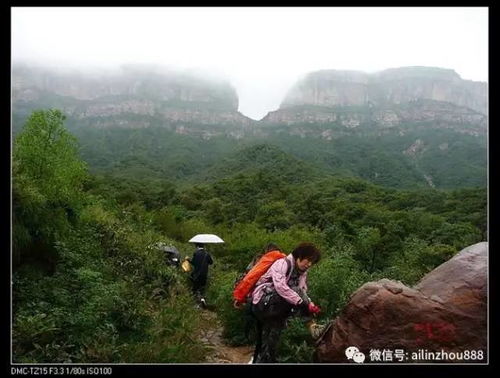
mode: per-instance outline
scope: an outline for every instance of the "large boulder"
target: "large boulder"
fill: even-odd
[[[365,356],[365,362],[379,362],[390,361],[407,363],[412,362],[486,362],[487,342],[487,258],[488,242],[481,242],[464,249],[452,258],[429,273],[414,287],[410,288],[399,282],[386,279],[364,284],[352,295],[349,302],[317,343],[315,358],[318,362],[349,362],[345,352],[348,347],[357,347]]]

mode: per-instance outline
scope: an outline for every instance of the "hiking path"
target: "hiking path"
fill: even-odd
[[[223,328],[215,312],[205,309],[200,309],[200,315],[207,326],[199,332],[198,338],[202,343],[208,347],[210,351],[205,362],[210,363],[232,363],[247,364],[253,355],[254,346],[231,346],[226,343],[222,336]]]

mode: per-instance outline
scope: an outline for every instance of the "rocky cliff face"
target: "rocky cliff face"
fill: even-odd
[[[282,109],[300,105],[312,105],[332,107],[335,106],[360,105],[364,105],[368,102],[367,90],[369,82],[369,75],[363,72],[353,71],[324,70],[310,73],[306,77],[295,84],[287,94],[280,107]]]
[[[465,107],[476,111],[485,115],[487,114],[487,84],[484,82],[476,82],[468,80],[463,80],[455,71],[443,69],[424,67],[405,67],[407,68],[391,69],[380,72],[373,77],[372,81],[370,97],[376,103],[382,103],[386,101],[394,103],[403,103],[418,99],[423,99],[447,102],[461,107]]]
[[[279,110],[270,113],[261,121],[254,121],[238,112],[238,100],[236,92],[228,83],[204,79],[181,73],[147,67],[127,66],[116,72],[100,72],[92,75],[79,72],[63,72],[25,66],[15,66],[12,73],[12,91],[13,113],[26,116],[35,108],[58,107],[67,115],[69,121],[84,122],[86,126],[140,128],[158,125],[186,134],[213,136],[223,134],[239,138],[249,135],[265,136],[272,132],[268,125],[292,126],[284,130],[292,135],[310,136],[331,139],[359,130],[385,132],[406,125],[445,128],[472,135],[485,135],[487,127],[486,102],[486,83],[464,81],[452,70],[421,67],[410,67],[386,70],[376,74],[367,74],[362,72],[329,70],[313,72],[297,83],[286,96]],[[326,130],[316,131],[307,126],[314,124],[332,125]]]
[[[344,131],[370,130],[379,132],[409,125],[414,129],[420,127],[443,128],[451,129],[458,132],[476,136],[485,135],[487,130],[487,116],[468,108],[459,106],[446,102],[418,99],[402,104],[383,105],[378,107],[341,107],[329,108],[322,106],[307,106],[301,105],[270,112],[260,123],[262,130],[266,130],[266,125],[288,125],[291,133],[297,133],[301,129],[299,133],[310,134],[316,137],[314,130],[308,130],[307,125],[320,124],[330,124],[341,127]],[[344,133],[337,130],[338,135]]]
[[[462,80],[458,74],[452,70],[424,67],[405,67],[403,68],[391,69],[373,74],[368,74],[356,71],[341,71],[331,70],[319,71],[311,73],[297,83],[286,96],[280,107],[283,109],[299,105],[311,105],[332,107],[337,106],[368,105],[373,106],[388,104],[400,104],[421,99],[447,102],[459,106],[469,108],[486,115],[487,105],[487,83]]]
[[[92,124],[98,127],[114,126],[129,127],[147,127],[150,123],[147,118],[141,120],[134,116],[152,117],[165,124],[188,128],[190,124],[234,126],[238,129],[243,129],[251,124],[251,120],[237,111],[238,101],[236,92],[228,83],[217,81],[209,81],[181,73],[137,67],[124,67],[118,72],[101,73],[92,75],[79,72],[57,72],[46,69],[22,66],[13,68],[12,79],[12,98],[14,109],[21,111],[41,107],[57,107],[62,109],[67,116],[76,120],[93,119]]]
[[[487,362],[487,265],[488,243],[482,242],[466,248],[452,258],[429,273],[412,289],[399,282],[383,279],[379,281],[367,283],[354,292],[348,303],[319,341],[316,353],[316,357],[319,362],[353,362],[346,355],[346,348],[355,347],[365,356],[365,362],[454,362]],[[437,361],[435,352],[440,352],[440,357]]]
[[[408,122],[439,122],[449,124],[470,124],[486,130],[487,96],[487,83],[463,80],[452,70],[424,67],[406,67],[387,70],[374,74],[368,74],[356,71],[347,71],[325,70],[311,73],[294,85],[285,98],[278,110],[269,114],[263,119],[263,123],[327,123],[336,122],[348,128],[355,127],[363,123],[370,123],[383,127],[391,127]]]

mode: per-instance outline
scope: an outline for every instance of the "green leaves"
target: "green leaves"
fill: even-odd
[[[27,121],[22,132],[17,137],[14,144],[13,159],[13,171],[14,255],[19,263],[22,250],[29,256],[36,252],[29,250],[31,244],[39,240],[50,246],[60,233],[67,232],[70,222],[74,221],[83,201],[82,187],[87,175],[86,164],[79,159],[76,138],[69,133],[64,126],[65,116],[58,109],[34,111]]]
[[[256,217],[256,221],[261,225],[268,231],[285,230],[292,226],[295,222],[295,214],[289,209],[284,201],[274,201],[272,202],[266,203],[260,206]]]
[[[86,164],[79,159],[76,138],[70,134],[64,127],[64,115],[57,109],[45,111],[35,111],[27,121],[22,132],[15,141],[13,157],[16,162],[16,173],[25,179],[30,180],[47,199],[51,201],[72,202],[75,198],[75,192],[80,189],[86,174]]]

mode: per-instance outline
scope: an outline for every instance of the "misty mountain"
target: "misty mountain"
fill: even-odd
[[[486,134],[487,122],[487,87],[486,83],[463,80],[452,70],[426,67],[406,67],[397,69],[392,69],[371,75],[355,71],[325,70],[311,73],[296,83],[287,94],[279,109],[268,114],[261,122],[267,125],[280,125],[295,126],[289,129],[296,133],[309,134],[318,134],[307,127],[311,124],[326,124],[330,126],[320,132],[323,138],[330,139],[349,130],[383,132],[390,129],[394,130],[419,127],[428,128],[449,128],[461,132],[477,136]]]
[[[61,108],[67,116],[67,127],[79,138],[82,157],[96,170],[137,177],[160,177],[178,180],[203,180],[230,175],[236,172],[255,169],[274,160],[274,171],[296,169],[298,177],[310,171],[364,178],[378,184],[394,187],[426,187],[448,188],[486,185],[486,145],[487,141],[486,84],[462,80],[454,71],[428,67],[403,67],[369,75],[361,72],[326,70],[311,73],[297,82],[285,97],[279,109],[270,113],[260,121],[254,121],[238,112],[238,95],[229,83],[219,80],[200,78],[190,74],[137,66],[126,66],[112,73],[55,72],[47,69],[19,66],[14,68],[12,79],[12,105],[13,131],[18,132],[32,109],[54,107]]]
[[[133,128],[143,128],[153,126],[162,126],[174,130],[180,134],[185,133],[185,126],[189,124],[209,125],[216,130],[230,125],[229,135],[238,135],[238,130],[248,126],[252,120],[238,112],[238,100],[236,92],[230,84],[221,80],[206,79],[187,73],[162,69],[156,69],[146,66],[126,65],[115,71],[106,71],[99,73],[91,73],[83,71],[67,71],[61,72],[38,67],[30,67],[23,65],[14,67],[12,73],[12,91],[13,113],[17,116],[28,115],[33,108],[57,107],[67,115],[70,126],[76,126],[104,128],[110,127]]]
[[[409,103],[421,99],[447,102],[459,106],[469,108],[485,115],[487,111],[487,83],[463,80],[454,70],[430,67],[403,67],[401,68],[389,69],[373,74],[355,71],[323,70],[310,73],[296,83],[288,93],[280,106],[281,109],[293,107],[299,105],[311,105],[332,107],[337,106],[359,106],[368,105],[376,107],[391,104]]]

